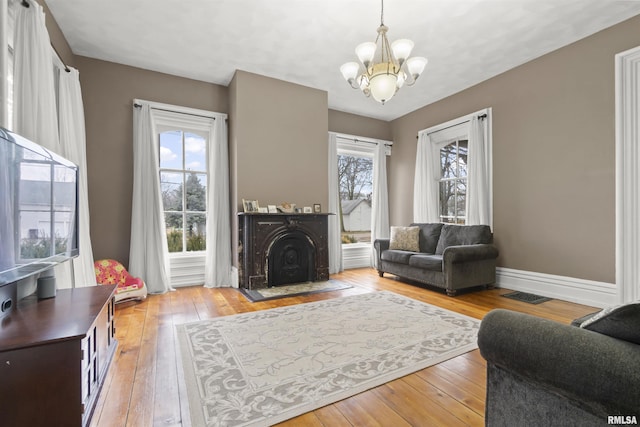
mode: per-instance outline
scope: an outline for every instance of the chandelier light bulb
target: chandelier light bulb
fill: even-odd
[[[355,52],[359,59],[367,69],[373,59],[376,51],[376,44],[372,42],[367,42],[359,44],[356,48]]]
[[[421,57],[412,57],[407,60],[407,68],[410,74],[415,81],[423,71],[425,67],[428,62],[427,58]]]
[[[391,48],[394,56],[398,61],[401,66],[409,57],[414,46],[414,44],[411,40],[405,39],[400,39],[395,41],[391,44]]]
[[[340,68],[340,70],[345,80],[349,82],[355,81],[356,78],[358,74],[359,68],[360,68],[358,63],[354,62],[350,62],[343,64]]]
[[[370,77],[369,87],[371,94],[375,100],[383,104],[392,98],[396,91],[397,83],[397,75],[388,71],[390,64],[377,64],[373,67],[371,79]]]

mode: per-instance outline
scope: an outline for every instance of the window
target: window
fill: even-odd
[[[390,155],[392,142],[343,134],[336,134],[336,143],[338,163],[337,168],[338,187],[340,202],[339,211],[341,228],[342,256],[342,265],[344,269],[367,267],[371,265],[373,207],[372,203],[374,187],[375,155],[379,144],[383,144],[386,150],[386,154]]]
[[[439,199],[440,221],[444,223],[465,224],[466,220],[467,173],[468,143],[467,139],[458,139],[446,145],[440,149],[440,169],[439,192]]]
[[[373,158],[369,156],[351,154],[344,150],[338,150],[338,172],[340,192],[342,233],[341,238],[343,244],[366,243],[371,243],[371,202],[373,187]]]
[[[204,251],[206,247],[206,221],[207,203],[206,196],[207,176],[206,149],[208,136],[185,128],[180,128],[159,132],[160,174],[160,181],[163,207],[167,232],[167,242],[170,253],[178,253]]]
[[[492,137],[491,108],[487,108],[420,131],[418,137],[414,183],[414,222],[439,222],[458,224],[485,224],[493,227]]]

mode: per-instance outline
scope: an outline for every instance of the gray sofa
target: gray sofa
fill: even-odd
[[[635,319],[619,313],[608,320],[600,319],[588,326],[591,330],[501,309],[490,311],[482,321],[478,337],[479,350],[487,362],[487,386],[485,420],[487,427],[505,426],[605,426],[609,424],[628,424],[634,419],[640,424],[640,314],[636,306]],[[581,324],[583,318],[574,324]]]
[[[419,246],[413,250],[395,249],[391,239],[377,239],[374,243],[377,255],[376,266],[381,278],[387,272],[403,278],[442,288],[444,288],[449,296],[454,296],[459,289],[485,285],[492,286],[496,278],[496,259],[499,251],[493,244],[493,236],[489,226],[481,225],[459,225],[436,223],[410,224],[410,227],[419,227],[418,240]]]

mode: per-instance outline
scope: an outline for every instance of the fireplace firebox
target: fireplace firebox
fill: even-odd
[[[328,243],[327,234],[328,214],[239,213],[239,276],[240,286],[246,289],[258,289],[295,283],[328,280]]]

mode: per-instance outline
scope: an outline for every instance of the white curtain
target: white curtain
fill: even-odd
[[[440,172],[437,152],[435,147],[426,131],[421,131],[418,136],[414,184],[414,206],[413,221],[416,223],[429,223],[440,222],[438,207],[438,193],[439,195],[438,181]]]
[[[96,285],[96,278],[94,268],[94,261],[90,236],[90,222],[87,175],[86,148],[85,119],[78,71],[70,67],[68,72],[59,70],[59,92],[58,109],[60,142],[63,156],[78,165],[79,169],[78,211],[79,219],[79,233],[78,237],[79,251],[79,256],[71,261],[71,266],[76,287],[91,286]]]
[[[155,128],[148,103],[134,108],[133,139],[133,191],[129,272],[134,276],[143,278],[150,293],[163,293],[169,290],[173,290],[170,285],[169,276],[168,247],[166,239],[166,232],[162,204],[158,169],[159,165],[159,148],[155,138]]]
[[[337,135],[330,131],[328,143],[328,181],[329,189],[328,212],[334,214],[329,216],[328,221],[328,241],[329,263],[329,273],[334,274],[343,271],[342,254],[341,229],[340,204],[338,165]]]
[[[467,224],[474,225],[491,225],[491,209],[489,193],[488,161],[485,132],[484,120],[480,119],[475,114],[470,121],[468,141],[469,152],[468,157],[467,200]]]
[[[230,230],[229,173],[227,132],[226,115],[217,115],[211,126],[208,154],[208,170],[207,199],[209,204],[207,212],[206,249],[205,272],[205,287],[232,287],[231,235]]]
[[[6,47],[9,43],[9,18],[8,1],[0,1],[0,46],[5,47],[0,50],[0,126],[11,130],[13,125],[8,122],[9,118],[8,111],[8,67],[9,63],[8,50]]]
[[[371,242],[373,243],[375,239],[384,238],[389,238],[390,233],[388,203],[387,177],[386,160],[386,148],[384,143],[378,142],[375,150],[373,166],[374,167],[373,182],[372,207]],[[372,243],[371,258],[371,265],[376,267],[376,253],[374,245]]]
[[[14,130],[19,134],[62,156],[59,140],[58,124],[54,78],[54,68],[50,40],[45,24],[45,17],[42,6],[31,0],[29,8],[23,7],[18,7],[14,29]],[[57,265],[54,269],[56,278],[57,288],[68,288],[73,286],[69,262]],[[26,282],[23,290],[27,295],[35,290],[35,283],[32,278]],[[54,273],[50,271],[41,274],[44,276]]]
[[[14,118],[15,122],[14,128],[17,133],[55,152],[60,154],[53,68],[53,61],[50,40],[45,25],[45,17],[42,7],[35,2],[30,2],[31,7],[18,7],[17,12],[14,33]]]

